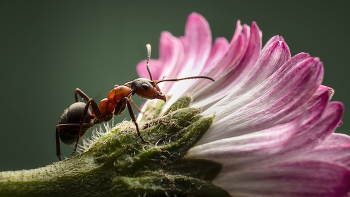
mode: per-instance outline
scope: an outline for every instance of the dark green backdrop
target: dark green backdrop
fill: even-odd
[[[255,20],[263,33],[263,44],[273,35],[282,35],[289,46],[293,55],[302,52],[307,52],[314,56],[320,57],[325,67],[324,84],[332,87],[337,91],[333,99],[341,101],[347,106],[350,100],[349,85],[349,21],[349,3],[344,4],[326,1],[249,1],[131,1],[0,1],[0,77],[1,81],[0,144],[0,170],[17,170],[44,166],[58,160],[55,154],[55,127],[63,110],[74,102],[74,90],[77,86],[98,101],[106,96],[114,84],[122,84],[137,77],[135,66],[139,61],[146,58],[145,44],[149,43],[153,46],[152,57],[158,59],[158,41],[161,31],[167,30],[177,37],[183,35],[185,23],[188,15],[194,11],[203,15],[208,21],[211,27],[213,37],[223,36],[230,40],[233,34],[237,18],[250,25]],[[338,132],[350,133],[350,113],[344,113],[344,125],[338,128]],[[62,144],[64,155],[68,157],[73,148]],[[126,113],[121,117],[115,118],[116,123],[126,118],[130,119]]]

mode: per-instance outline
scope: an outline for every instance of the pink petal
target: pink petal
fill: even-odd
[[[330,96],[330,100],[332,98],[335,92],[332,88],[326,86],[320,85],[320,88],[319,86],[318,91],[322,92],[326,90],[329,91]]]
[[[217,80],[215,84],[205,83],[205,81],[201,81],[197,83],[195,88],[191,89],[191,93],[193,94],[194,102],[204,98],[211,99],[206,97],[212,97],[215,95],[220,95],[216,97],[216,101],[222,97],[227,94],[232,87],[239,82],[241,78],[245,76],[252,68],[255,65],[260,53],[261,45],[261,36],[260,31],[258,27],[254,21],[250,30],[249,36],[249,40],[247,43],[246,51],[239,64],[234,64],[233,69],[230,74],[226,75],[222,74],[223,78],[215,79]],[[199,99],[197,97],[200,95]],[[206,101],[201,102],[205,103]]]
[[[337,102],[333,102],[328,105],[327,109],[323,115],[316,124],[306,127],[306,125],[302,125],[297,133],[291,137],[284,147],[279,149],[276,153],[269,155],[265,155],[262,157],[257,157],[250,161],[245,163],[247,165],[240,164],[234,163],[236,162],[227,163],[226,167],[222,170],[228,171],[239,168],[245,168],[255,166],[263,166],[269,164],[277,163],[286,160],[297,160],[304,159],[303,155],[311,151],[316,147],[322,143],[325,139],[333,133],[336,128],[336,126],[342,115],[343,110],[343,106]]]
[[[177,38],[173,36],[168,32],[162,32],[160,40],[159,49],[160,47],[160,56],[159,60],[161,61],[163,65],[162,68],[162,72],[159,79],[164,78],[162,77],[169,78],[175,78],[177,77],[177,73],[173,71],[177,69],[174,68],[181,69],[181,64],[183,60],[184,56],[184,52],[183,47],[180,40]],[[175,83],[160,83],[159,86],[164,94],[168,94],[167,93],[171,88],[174,84]]]
[[[231,71],[234,67],[238,65],[244,54],[248,46],[248,41],[250,34],[249,30],[249,26],[245,25],[243,27],[240,25],[240,21],[238,21],[237,24],[235,33],[228,47],[225,54],[219,59],[217,63],[213,63],[213,64],[206,68],[205,73],[206,76],[210,76],[216,80],[220,77],[225,76],[225,73]],[[190,88],[191,93],[195,93],[200,95],[202,92],[201,90],[208,85],[212,85],[207,81],[199,80],[194,86]],[[197,95],[193,95],[194,99]],[[243,28],[243,33],[241,32]]]
[[[224,164],[232,161],[236,164],[240,163],[249,164],[258,157],[260,158],[278,152],[280,148],[284,147],[285,143],[297,132],[300,126],[301,120],[297,119],[288,123],[279,125],[257,132],[236,137],[228,138],[207,143],[192,148],[187,152],[186,156],[193,158],[203,159],[207,159],[219,162]]]
[[[343,121],[339,121],[338,125],[336,126],[339,127],[343,124]]]
[[[350,166],[350,137],[347,135],[334,133],[326,140],[312,151],[305,155],[301,156],[304,159],[309,159],[323,161],[328,161],[339,162],[344,164],[348,166]]]
[[[251,169],[244,171],[232,171],[232,172],[219,175],[213,182],[227,191],[233,196],[238,197],[258,196],[265,197],[274,197],[278,196],[285,197],[338,197],[344,195],[348,192],[350,184],[350,173],[349,169],[343,166],[328,162],[308,161],[301,161],[297,162],[288,162],[266,167]]]
[[[234,68],[240,61],[243,57],[246,47],[247,40],[245,40],[246,36],[243,35],[248,33],[247,32],[246,30],[243,34],[242,32],[243,28],[240,23],[240,21],[237,21],[237,23],[235,33],[228,47],[228,49],[226,53],[220,61],[211,68],[210,72],[208,72],[209,76],[214,78],[216,79],[221,75],[228,72]],[[244,29],[247,29],[246,25]]]
[[[261,39],[262,39],[259,28],[255,22],[253,22],[251,28],[251,30],[249,40],[249,44],[244,56],[239,65],[239,66],[235,67],[232,73],[235,73],[234,76],[230,76],[230,78],[234,79],[234,83],[236,84],[240,82],[242,78],[244,78],[252,69],[255,65],[258,60],[260,53],[262,43]]]
[[[224,38],[217,38],[214,43],[209,56],[205,65],[203,69],[199,75],[209,76],[211,71],[217,64],[225,54],[228,48],[228,41]],[[201,90],[205,87],[213,83],[212,81],[199,79],[195,81],[189,89],[183,94],[192,94],[193,92],[197,92]],[[193,99],[196,95],[192,95]]]
[[[270,45],[271,47],[266,50],[266,56],[262,55],[262,58],[260,58],[257,64],[252,70],[245,78],[244,82],[242,82],[246,84],[241,88],[251,88],[257,85],[266,79],[272,74],[276,71],[287,61],[291,58],[289,49],[286,43],[281,41],[274,43]]]
[[[262,50],[262,54],[263,53],[265,52],[268,47],[269,49],[269,46],[273,43],[277,41],[283,41],[284,43],[284,40],[282,36],[279,36],[277,35],[271,38],[270,39],[265,45]]]
[[[305,106],[299,108],[300,110],[289,114],[285,116],[281,119],[282,122],[291,120],[304,114],[304,111],[307,110],[307,115],[308,116],[304,117],[303,123],[304,127],[306,126],[315,124],[321,117],[325,110],[327,106],[329,99],[329,92],[326,90],[322,90],[322,91],[318,89],[316,92],[308,102]]]
[[[224,75],[229,72],[237,72],[237,66],[239,66],[241,61],[245,54],[249,45],[249,41],[252,33],[250,28],[248,25],[244,24],[243,27],[243,31],[238,37],[238,38],[241,37],[243,42],[242,43],[242,52],[240,53],[236,53],[238,52],[234,53],[237,54],[237,58],[236,61],[232,61],[232,59],[229,61],[225,63],[226,62],[222,62],[218,65],[220,65],[220,67],[218,70],[219,72],[217,73],[222,73],[219,75]],[[234,43],[232,39],[231,43]]]
[[[343,134],[337,133],[333,133],[332,135],[323,142],[320,146],[323,147],[328,147],[336,145],[346,144],[350,144],[350,136]]]
[[[323,69],[322,65],[317,58],[312,58],[299,64],[284,76],[272,76],[263,86],[256,88],[233,101],[226,103],[219,107],[211,109],[216,113],[216,121],[206,133],[203,137],[200,142],[203,143],[225,138],[237,136],[264,129],[275,125],[278,120],[297,109],[309,100],[320,84],[323,74]],[[210,114],[210,112],[205,111],[204,114]]]
[[[231,41],[228,51],[222,59],[216,65],[212,66],[208,72],[208,76],[213,78],[217,81],[214,83],[209,83],[203,82],[198,84],[199,88],[196,87],[195,91],[191,91],[193,94],[194,99],[200,100],[204,98],[202,106],[212,103],[208,101],[213,101],[212,98],[217,96],[218,92],[222,92],[227,93],[225,90],[229,88],[227,85],[232,81],[226,77],[218,78],[218,77],[226,75],[222,73],[227,72],[232,69],[239,64],[240,60],[243,56],[244,43],[243,42],[243,36],[241,35],[235,40]],[[208,84],[208,86],[204,86],[203,83]],[[209,91],[212,94],[208,95]],[[223,93],[218,95],[223,96]]]
[[[184,59],[181,66],[174,68],[172,72],[176,74],[176,78],[192,76],[198,75],[202,70],[207,59],[210,53],[212,41],[210,28],[208,23],[205,18],[200,15],[196,13],[192,13],[188,18],[185,30],[185,36],[180,39],[183,45],[185,54]],[[170,94],[174,94],[170,101],[166,104],[165,108],[170,105],[175,101],[190,87],[194,80],[184,80],[184,81],[173,83],[173,85],[169,91],[165,91],[165,93]]]
[[[221,38],[216,38],[212,47],[208,58],[204,66],[202,71],[201,71],[200,75],[208,75],[208,69],[209,71],[211,67],[217,64],[217,63],[225,54],[227,52],[229,43],[228,42],[225,37],[224,39],[223,37]]]
[[[266,51],[266,53],[262,54],[252,71],[248,74],[244,80],[238,84],[230,83],[233,79],[223,78],[219,80],[210,86],[206,87],[202,91],[195,94],[196,99],[194,101],[193,106],[198,107],[208,108],[211,104],[216,102],[226,95],[226,94],[233,95],[225,98],[230,101],[232,96],[236,97],[240,96],[240,95],[261,83],[286,62],[290,57],[290,53],[288,48],[285,43],[276,42]],[[220,101],[213,108],[218,105],[222,105]],[[196,94],[202,94],[201,97],[197,96],[196,98]],[[211,95],[205,94],[203,93],[206,92],[211,93]]]
[[[294,149],[290,148],[291,144],[306,143],[306,145],[298,146],[304,149],[300,152],[314,148],[317,144],[304,141],[310,138],[313,139],[319,136],[319,141],[322,141],[322,135],[326,137],[325,133],[329,133],[333,131],[326,127],[323,128],[326,130],[320,129],[312,132],[304,128],[307,126],[311,128],[313,127],[308,120],[313,119],[324,121],[323,119],[320,120],[322,114],[328,103],[329,94],[326,90],[324,94],[316,96],[316,98],[309,101],[308,107],[308,111],[304,111],[304,114],[300,114],[294,121],[279,125],[257,132],[240,136],[228,138],[207,143],[197,146],[189,150],[188,155],[197,158],[208,158],[218,162],[226,164],[228,169],[233,169],[248,168],[257,165],[263,165],[281,161],[287,158],[292,158],[295,154]],[[295,134],[301,137],[296,138]],[[306,131],[301,134],[300,131]],[[325,119],[329,120],[326,115]],[[314,125],[319,121],[315,121]]]
[[[310,91],[314,92],[318,86],[321,81],[322,77],[319,72],[322,68],[323,71],[322,64],[316,59],[309,59],[309,61],[305,61],[289,72],[284,76],[277,72],[271,77],[271,83],[264,84],[264,87],[274,87],[268,91],[258,88],[252,89],[255,91],[249,92],[245,95],[240,97],[240,98],[249,96],[242,102],[240,102],[240,105],[233,105],[234,109],[239,109],[237,112],[235,113],[239,113],[246,109],[249,109],[257,104],[259,106],[265,103],[270,106],[264,106],[264,109],[277,110],[276,106],[283,105],[277,108],[281,109],[285,104],[289,105],[293,103],[293,101],[300,99],[299,103],[300,102],[307,101],[312,95]],[[307,97],[305,98],[302,97],[302,93],[304,89]],[[269,105],[274,103],[273,100],[276,99],[281,102],[275,102],[276,105]],[[278,84],[274,84],[273,81],[274,80],[278,81]],[[246,105],[250,101],[254,101],[248,105]],[[244,106],[244,108],[240,109],[239,108],[240,106]],[[300,80],[302,81],[293,81],[296,79]],[[314,79],[316,81],[310,81],[310,79]],[[226,114],[220,114],[220,116],[224,116]],[[294,87],[290,87],[293,83]],[[260,98],[253,100],[259,96]],[[294,75],[299,75],[297,77]]]
[[[216,104],[211,107],[208,111],[213,110],[218,110],[215,108],[219,107],[219,114],[217,118],[225,117],[251,102],[259,102],[262,100],[261,96],[268,97],[264,101],[270,102],[272,98],[276,98],[276,91],[278,91],[280,95],[278,96],[288,95],[288,98],[293,98],[287,93],[295,91],[301,91],[300,87],[291,87],[290,89],[286,88],[292,84],[291,78],[295,84],[292,85],[296,85],[298,84],[302,87],[307,88],[306,84],[300,84],[300,81],[295,81],[295,79],[301,80],[305,80],[309,82],[313,89],[316,89],[314,81],[310,81],[309,78],[302,76],[302,74],[308,75],[312,75],[311,77],[317,79],[317,84],[322,81],[318,78],[322,78],[322,73],[318,73],[322,66],[317,58],[310,58],[307,60],[304,59],[309,56],[306,54],[302,54],[297,57],[287,62],[276,72],[266,80],[264,79],[262,83],[250,88],[244,88],[238,87],[238,89],[234,89],[230,94]],[[300,97],[297,92],[296,98]],[[222,108],[221,106],[226,106],[226,108]],[[220,109],[224,109],[225,113],[224,112]],[[312,96],[311,93],[307,95]],[[306,91],[310,91],[308,88]],[[277,97],[278,99],[283,97]],[[298,88],[298,90],[294,89]],[[255,99],[259,98],[259,100]]]
[[[199,75],[208,76],[210,76],[210,73],[217,64],[226,53],[226,52],[228,48],[228,41],[224,38],[217,38],[214,43],[209,56],[205,65],[203,69]],[[194,81],[194,82],[188,89],[184,94],[192,94],[192,98],[195,98],[195,95],[192,93],[199,92],[205,87],[212,84],[213,82],[209,80],[207,80],[199,79]]]
[[[210,28],[208,23],[203,16],[197,13],[192,13],[188,18],[185,29],[185,35],[183,38],[183,43],[185,52],[185,56],[184,63],[186,65],[181,71],[179,77],[186,76],[190,73],[196,75],[200,73],[209,55],[211,48],[211,44],[212,40]]]

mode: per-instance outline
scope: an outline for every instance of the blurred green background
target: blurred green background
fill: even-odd
[[[350,100],[349,85],[350,66],[348,61],[350,41],[349,36],[349,15],[348,10],[350,3],[339,3],[325,1],[246,1],[90,1],[0,1],[0,78],[1,82],[0,145],[0,170],[16,170],[33,168],[47,165],[58,160],[55,153],[55,128],[63,110],[74,102],[74,91],[77,86],[91,97],[98,101],[105,97],[115,84],[123,84],[138,77],[134,67],[138,62],[146,58],[146,43],[152,44],[152,58],[158,58],[158,39],[162,31],[168,31],[177,36],[183,36],[187,16],[192,12],[199,12],[209,21],[213,38],[221,36],[231,40],[237,19],[249,25],[255,20],[263,33],[263,45],[271,37],[275,35],[283,36],[294,55],[300,52],[307,52],[314,56],[320,57],[324,64],[325,69],[324,84],[335,89],[336,93],[332,100],[340,100],[347,106]],[[336,132],[350,133],[350,113],[345,112],[343,119],[344,123]],[[63,154],[68,157],[73,148],[61,143]],[[115,117],[115,123],[124,119],[131,120],[127,112],[120,117]],[[139,105],[142,100],[136,99]]]

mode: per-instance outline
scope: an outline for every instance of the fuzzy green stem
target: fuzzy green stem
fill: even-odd
[[[110,131],[102,134],[93,142],[85,152],[77,156],[41,168],[30,170],[0,172],[0,196],[124,196],[212,196],[229,196],[227,192],[212,184],[211,182],[221,170],[222,165],[211,161],[195,159],[184,158],[185,153],[200,139],[209,128],[213,121],[213,117],[202,117],[198,108],[188,108],[191,98],[187,96],[175,102],[163,116],[159,115],[161,104],[156,104],[153,110],[149,108],[148,113],[153,112],[152,117],[158,117],[154,119],[142,119],[148,122],[140,124],[142,136],[152,143],[144,145],[134,130],[134,125],[128,122],[123,122]]]

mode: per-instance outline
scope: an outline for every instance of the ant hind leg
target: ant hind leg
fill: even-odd
[[[84,111],[84,112],[81,119],[79,123],[79,127],[78,132],[76,143],[73,151],[71,155],[72,156],[76,153],[77,147],[77,146],[79,142],[81,131],[82,125],[84,124],[86,116],[88,115],[89,105],[90,107],[91,103],[95,103],[96,104],[93,99],[89,99],[89,100],[86,104]]]
[[[90,99],[83,91],[78,88],[76,88],[75,93],[75,98],[76,102],[79,102],[78,95],[78,94],[86,101],[84,102],[88,102]]]

